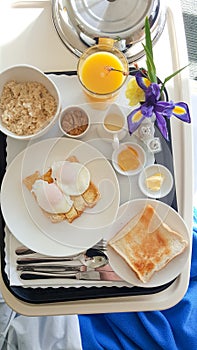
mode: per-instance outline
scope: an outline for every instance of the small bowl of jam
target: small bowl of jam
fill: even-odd
[[[112,155],[112,163],[116,171],[121,174],[126,176],[135,175],[142,171],[145,165],[146,161],[146,155],[144,150],[140,145],[136,143],[127,142],[119,145],[119,148],[114,151]]]
[[[69,106],[62,110],[62,112],[59,119],[59,125],[60,129],[63,133],[65,135],[72,138],[82,138],[87,132],[90,126],[90,119],[88,113],[82,108],[78,106]]]

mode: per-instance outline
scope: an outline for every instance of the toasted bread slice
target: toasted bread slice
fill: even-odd
[[[40,179],[41,177],[40,173],[38,172],[40,171],[34,171],[36,172],[30,175],[25,178],[24,178],[23,182],[29,191],[33,190],[32,189],[32,187],[36,180]]]
[[[52,171],[51,167],[48,171],[41,176],[41,179],[48,182],[49,183],[53,183],[54,181],[52,177],[51,178]]]
[[[65,220],[66,220],[66,214],[64,213],[49,213],[44,210],[41,208],[44,214],[44,215],[48,217],[52,223],[56,223],[61,222]]]
[[[82,214],[82,212],[78,212],[74,206],[72,206],[72,207],[66,214],[65,212],[65,217],[69,222],[70,223],[71,223]]]
[[[88,188],[82,195],[83,198],[86,204],[86,206],[91,207],[95,206],[95,205],[98,201],[100,197],[100,194],[98,189],[93,182],[90,181],[90,184]]]
[[[81,213],[85,210],[86,206],[87,206],[85,201],[82,196],[83,195],[79,195],[77,196],[70,196],[70,197],[73,202],[73,204],[75,208],[77,211],[77,212]]]
[[[69,156],[66,160],[70,162],[79,162],[79,161],[76,156],[72,155],[74,156]]]
[[[174,231],[164,223],[160,219],[155,210],[151,205],[147,205],[141,214],[136,216],[129,221],[109,243],[110,246],[121,256],[137,275],[138,278],[144,283],[148,282],[156,271],[158,271],[165,267],[173,258],[182,253],[189,243],[178,233]]]

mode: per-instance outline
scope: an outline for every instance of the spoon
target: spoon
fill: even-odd
[[[47,258],[37,259],[35,258],[17,259],[17,265],[18,263],[17,270],[20,271],[47,271],[53,271],[55,270],[56,272],[64,270],[69,271],[69,270],[73,271],[73,269],[81,268],[83,266],[94,269],[100,267],[102,267],[108,264],[109,260],[106,254],[101,251],[96,249],[91,248],[86,251],[86,253],[78,255],[77,257],[71,258],[58,259],[52,258],[53,259]],[[74,261],[78,261],[82,264],[76,266],[68,264],[61,264],[59,263],[63,261],[70,262]],[[52,265],[51,263],[56,263]]]
[[[87,250],[85,256],[86,256],[85,261],[85,265],[90,268],[95,268],[102,267],[108,264],[109,260],[107,256],[103,251],[92,248],[91,248]]]

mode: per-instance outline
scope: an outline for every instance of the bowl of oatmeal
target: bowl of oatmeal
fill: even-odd
[[[38,137],[47,132],[54,124],[59,116],[61,109],[60,95],[56,86],[50,78],[37,68],[30,65],[17,65],[10,67],[0,73],[0,130],[5,134],[13,138],[18,139],[26,140]]]

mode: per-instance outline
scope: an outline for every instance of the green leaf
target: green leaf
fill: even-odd
[[[157,82],[156,70],[154,62],[152,59],[151,53],[147,48],[147,47],[142,44],[144,48],[146,55],[146,59],[147,69],[148,77],[151,82]]]
[[[148,79],[153,83],[157,83],[157,77],[155,63],[154,65],[153,49],[151,37],[150,25],[148,17],[146,17],[145,20],[145,45],[142,43],[145,53],[146,57],[147,73]],[[161,87],[161,95],[163,91],[166,83],[168,81],[172,78],[179,73],[188,66],[188,65],[178,70],[167,77],[165,79]]]
[[[189,66],[189,64],[176,71],[167,77],[165,79],[163,83],[162,82],[161,90],[161,94],[163,92],[166,82],[168,82],[168,81],[179,73],[187,67]]]
[[[151,39],[150,26],[148,17],[146,17],[145,22],[145,45],[148,51],[149,51],[152,58],[153,59],[152,41]]]
[[[146,60],[148,76],[151,82],[157,82],[156,69],[154,62],[153,52],[151,36],[149,20],[148,17],[146,17],[145,22],[145,45],[142,44],[144,48],[146,56]]]
[[[169,76],[165,78],[165,82],[169,81],[169,80],[179,73],[187,67],[189,66],[189,64],[176,71]]]

